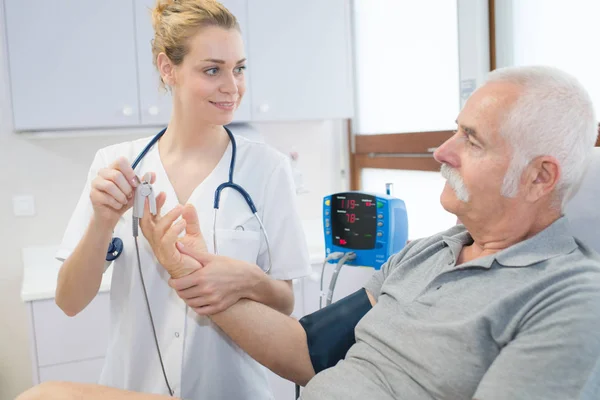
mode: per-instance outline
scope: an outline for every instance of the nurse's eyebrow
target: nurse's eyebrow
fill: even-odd
[[[211,62],[219,64],[223,64],[227,63],[223,60],[215,59],[205,59],[201,61]],[[245,58],[236,62],[236,64],[240,64],[246,61],[246,58]]]

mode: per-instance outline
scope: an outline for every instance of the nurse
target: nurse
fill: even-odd
[[[175,220],[193,205],[199,212],[197,226],[188,226],[188,234],[198,228],[207,240],[208,252],[214,252],[212,237],[216,235],[218,253],[225,262],[206,266],[192,274],[208,313],[225,308],[244,297],[259,301],[285,314],[291,314],[294,302],[291,280],[309,274],[309,262],[305,239],[297,213],[293,180],[287,158],[267,145],[236,136],[237,148],[233,181],[250,193],[270,240],[270,256],[259,225],[242,196],[234,190],[226,189],[221,194],[217,223],[213,233],[213,203],[215,191],[220,184],[227,181],[232,155],[232,143],[223,125],[231,122],[245,91],[245,54],[239,27],[235,17],[218,2],[211,0],[158,1],[152,13],[155,36],[152,44],[154,61],[162,81],[172,92],[173,110],[167,130],[134,170],[129,165],[152,138],[123,143],[100,149],[93,160],[85,187],[67,227],[57,258],[64,262],[59,273],[56,302],[67,315],[73,316],[85,308],[97,294],[106,265],[106,250],[113,235],[123,240],[124,250],[114,262],[111,289],[109,345],[99,383],[110,387],[168,395],[167,382],[175,396],[184,398],[251,399],[272,399],[265,369],[247,355],[206,317],[189,308],[168,284],[170,274],[155,255],[161,251],[143,236],[138,237],[141,266],[163,365],[157,349],[146,303],[132,235],[132,209],[134,189],[139,183],[138,178],[150,171],[161,214]]]

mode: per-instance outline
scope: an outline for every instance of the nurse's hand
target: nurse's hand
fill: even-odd
[[[138,180],[127,159],[122,157],[115,161],[107,168],[100,169],[91,184],[90,198],[93,206],[94,214],[94,222],[104,228],[112,230],[115,226],[120,218],[128,209],[132,207],[134,199],[134,191],[138,184]],[[155,176],[153,173],[152,182],[154,181]]]
[[[156,199],[157,212],[155,216],[150,214],[147,200],[145,205],[144,216],[139,223],[144,235],[151,246],[158,261],[168,272],[172,278],[179,278],[185,276],[202,267],[200,263],[191,257],[180,252],[176,247],[176,243],[180,241],[197,252],[206,252],[206,246],[201,231],[197,215],[193,206],[188,204],[184,206],[178,205],[162,217],[160,211],[167,197],[162,191]],[[185,230],[185,234],[182,238],[178,236]],[[181,220],[174,222],[181,216]]]
[[[206,252],[197,252],[178,243],[178,250],[193,256],[203,267],[180,279],[171,279],[168,284],[176,290],[179,297],[183,299],[189,307],[193,308],[198,315],[212,315],[225,310],[242,298],[250,297],[249,293],[261,280],[261,276],[265,274],[257,265],[242,261]]]

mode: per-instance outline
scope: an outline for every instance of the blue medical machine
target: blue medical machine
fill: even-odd
[[[325,238],[326,257],[335,252],[354,252],[356,256],[345,264],[371,267],[378,270],[381,266],[391,255],[400,251],[406,244],[408,237],[408,222],[405,204],[402,200],[388,195],[383,195],[354,191],[333,194],[325,197],[323,203],[323,222]]]
[[[334,289],[338,274],[343,265],[371,267],[378,271],[389,257],[403,249],[408,241],[408,222],[407,213],[404,201],[391,195],[391,184],[387,184],[387,194],[379,194],[355,191],[336,193],[323,197],[323,223],[326,255],[321,274],[321,291],[320,308],[322,304],[322,299],[326,297],[326,305],[331,304]],[[331,279],[329,291],[326,295],[323,291],[323,277],[326,263],[337,263]]]
[[[338,275],[344,265],[370,267],[379,270],[389,257],[403,249],[408,241],[408,221],[405,202],[391,195],[392,184],[386,184],[386,194],[379,194],[356,191],[336,193],[323,197],[323,222],[326,256],[322,266],[320,280],[319,311],[303,317],[300,322],[307,334],[311,361],[316,372],[332,365],[345,356],[347,350],[354,342],[354,328],[360,319],[371,308],[370,301],[362,289],[350,295],[322,311],[323,299],[326,299],[325,305],[331,305]],[[330,282],[329,289],[325,294],[323,286],[325,268],[328,263],[336,263]],[[296,384],[296,400],[300,394],[300,387]]]

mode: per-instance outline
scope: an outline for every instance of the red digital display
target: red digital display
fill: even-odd
[[[350,192],[337,194],[332,199],[332,229],[334,244],[352,249],[374,249],[377,223],[376,206],[376,198],[371,195]]]

